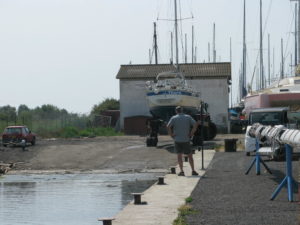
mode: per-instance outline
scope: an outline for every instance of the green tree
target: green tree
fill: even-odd
[[[17,116],[16,109],[15,107],[12,107],[9,105],[1,107],[0,108],[0,113],[1,117],[0,119],[2,120],[11,121],[9,122],[13,121],[16,121]]]
[[[25,112],[29,112],[30,111],[29,107],[23,104],[22,104],[20,105],[19,106],[17,112],[18,116]]]
[[[104,111],[107,110],[118,110],[120,107],[119,101],[115,99],[111,98],[106,98],[106,99],[97,105],[94,105],[91,112],[91,115],[100,114]]]

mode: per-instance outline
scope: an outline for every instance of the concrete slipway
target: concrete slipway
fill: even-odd
[[[193,191],[201,177],[205,172],[205,170],[201,170],[201,152],[197,151],[194,155],[195,169],[199,172],[199,176],[191,176],[191,170],[188,162],[184,162],[185,177],[181,177],[176,174],[167,174],[164,179],[166,185],[159,185],[155,184],[143,193],[141,200],[146,204],[136,205],[132,202],[127,205],[120,213],[116,215],[115,220],[111,223],[114,225],[171,225],[178,215],[178,208],[185,203],[185,199],[190,196],[191,192]],[[215,153],[213,150],[204,150],[204,164],[206,169],[212,159]],[[179,170],[177,166],[176,170],[177,174]]]

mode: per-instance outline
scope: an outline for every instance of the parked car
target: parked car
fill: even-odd
[[[6,147],[6,146],[10,144],[15,145],[20,145],[22,142],[22,140],[25,140],[25,144],[30,143],[31,145],[35,145],[36,141],[36,134],[32,133],[26,126],[9,126],[5,128],[3,133],[2,134],[2,145]]]

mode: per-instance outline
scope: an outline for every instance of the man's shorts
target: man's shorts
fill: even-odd
[[[190,142],[175,142],[175,152],[181,154],[190,154],[192,152],[191,149]]]

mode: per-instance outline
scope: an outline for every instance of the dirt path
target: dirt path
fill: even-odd
[[[160,136],[159,139],[158,147],[145,147],[145,141],[146,137],[132,136],[121,136],[117,137],[103,137],[79,139],[61,139],[37,140],[36,146],[28,146],[26,151],[22,151],[21,147],[0,147],[0,163],[16,163],[11,171],[16,172],[23,170],[30,172],[39,171],[43,172],[48,171],[52,172],[77,171],[83,172],[101,170],[101,172],[106,171],[110,173],[115,172],[136,172],[154,170],[167,170],[171,166],[177,165],[177,158],[173,151],[173,143],[171,138],[167,136]],[[207,147],[224,143],[224,138],[232,138],[232,135],[219,135],[212,141],[206,142]],[[238,136],[243,137],[243,135]]]
[[[123,171],[130,170],[139,171],[153,169],[167,169],[171,166],[176,165],[176,156],[173,152],[172,142],[169,137],[160,137],[160,141],[157,148],[145,146],[145,137],[129,136],[123,136],[119,137],[100,137],[89,139],[80,139],[64,140],[58,139],[54,140],[38,140],[36,145],[27,147],[28,151],[24,151],[19,147],[1,147],[0,156],[0,162],[7,163],[16,163],[13,170],[75,170],[79,171],[94,170],[102,170]]]

